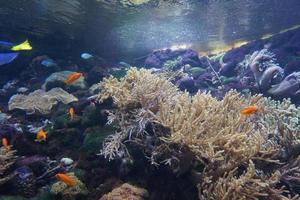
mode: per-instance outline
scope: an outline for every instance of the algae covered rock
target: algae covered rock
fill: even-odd
[[[100,125],[105,125],[107,121],[107,115],[101,108],[91,105],[89,105],[85,107],[82,112],[82,116],[81,125],[84,127],[88,127]]]
[[[55,87],[60,87],[64,88],[65,87],[65,83],[64,82],[70,74],[75,73],[72,71],[59,71],[61,72],[56,72],[51,74],[45,81],[45,82],[42,87],[45,90],[49,90]],[[86,81],[85,83],[84,77],[80,77],[80,78],[70,85],[68,87],[75,89],[85,89],[87,86]]]
[[[195,78],[199,78],[198,77],[206,72],[206,69],[199,67],[192,67],[186,70],[188,74]]]
[[[19,94],[13,95],[10,99],[8,103],[8,106],[9,110],[19,109],[24,111],[28,114],[36,114],[45,115],[50,114],[54,106],[58,104],[60,102],[64,104],[68,104],[79,100],[76,97],[71,94],[60,88],[54,88],[46,92],[43,90],[37,90],[27,95]]]
[[[99,151],[99,146],[101,146],[106,137],[111,134],[114,133],[114,129],[109,127],[106,127],[96,126],[94,127],[88,128],[84,133],[85,136],[84,141],[82,147],[82,151],[89,155],[90,154],[97,154]]]
[[[79,196],[83,196],[88,194],[88,192],[87,188],[84,183],[79,180],[74,174],[75,173],[68,173],[65,175],[67,175],[73,179],[76,183],[76,185],[71,187],[66,185],[64,182],[58,181],[51,186],[51,193],[57,195],[61,195],[63,200],[71,200],[75,199]]]
[[[110,193],[106,194],[99,199],[100,200],[142,200],[146,199],[149,196],[148,191],[142,188],[137,187],[127,183],[124,183],[124,184],[117,188],[113,189]]]
[[[0,124],[2,124],[10,118],[12,118],[10,116],[4,113],[3,114],[0,110]]]

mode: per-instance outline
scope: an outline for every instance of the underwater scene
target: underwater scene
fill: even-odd
[[[0,200],[233,200],[300,200],[300,0],[43,0],[0,0]]]

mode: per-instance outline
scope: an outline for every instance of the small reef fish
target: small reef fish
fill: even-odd
[[[82,76],[84,75],[81,73],[75,72],[71,74],[70,74],[64,82],[65,84],[69,85],[76,81],[78,79]]]
[[[47,137],[47,132],[46,132],[42,129],[40,129],[36,136],[35,142],[39,142],[46,141]]]
[[[8,141],[6,137],[3,137],[2,140],[2,145],[5,150],[8,151],[9,149]]]
[[[246,115],[244,116],[249,115],[256,113],[258,111],[258,107],[256,106],[248,106],[244,108],[240,113],[242,115]]]
[[[55,61],[49,58],[47,58],[45,59],[41,62],[41,66],[42,65],[46,67],[54,67],[58,65],[54,62]]]
[[[88,53],[82,53],[81,56],[81,58],[86,60],[91,58],[94,56]]]
[[[32,48],[28,41],[29,40],[27,40],[22,43],[17,45],[12,44],[14,43],[4,41],[0,41],[0,65],[2,65],[7,64],[11,62],[19,55],[18,51],[32,50]]]
[[[71,178],[71,177],[67,175],[62,173],[59,173],[54,176],[60,181],[64,182],[67,186],[71,187],[76,185],[76,181]]]
[[[71,107],[68,112],[71,120],[73,120],[75,116],[75,109],[72,107]]]

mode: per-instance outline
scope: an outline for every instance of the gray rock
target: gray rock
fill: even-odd
[[[42,85],[42,89],[46,90],[47,91],[55,87],[68,88],[69,86],[69,88],[77,90],[78,89],[83,89],[87,88],[87,84],[84,79],[84,77],[80,77],[80,78],[70,85],[66,86],[64,82],[70,74],[75,73],[72,71],[59,71],[61,72],[57,72],[53,73],[46,79],[44,84]]]

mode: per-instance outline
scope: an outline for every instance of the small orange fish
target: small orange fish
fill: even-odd
[[[71,177],[67,175],[62,173],[59,173],[54,176],[60,181],[64,182],[66,185],[71,187],[76,185],[76,181],[71,178]]]
[[[47,132],[46,132],[42,129],[40,129],[36,136],[35,142],[39,142],[46,141],[47,137]]]
[[[84,75],[82,73],[74,72],[75,73],[71,73],[64,82],[65,84],[69,85],[76,81],[78,79],[82,76]]]
[[[9,150],[8,142],[7,138],[3,137],[2,140],[2,144],[3,148],[7,151]]]
[[[69,112],[68,112],[71,120],[73,120],[75,116],[75,110],[72,106],[69,110]]]
[[[258,111],[258,107],[256,106],[248,106],[244,108],[240,113],[242,115],[250,115],[256,113]]]

